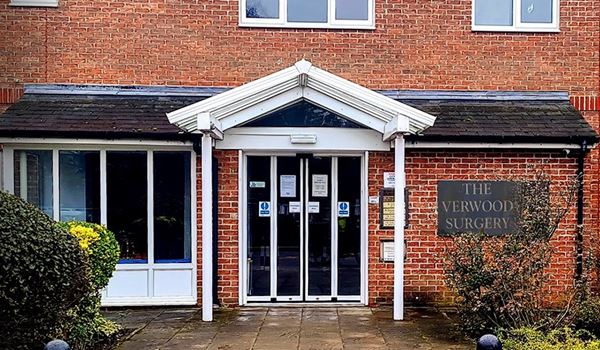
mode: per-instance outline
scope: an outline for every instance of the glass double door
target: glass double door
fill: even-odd
[[[361,157],[323,157],[308,155],[294,156],[246,156],[246,229],[246,292],[248,301],[290,302],[295,301],[361,301],[361,246],[362,186]]]

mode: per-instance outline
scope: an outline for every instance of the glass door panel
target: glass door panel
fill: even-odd
[[[310,298],[313,296],[331,296],[331,253],[332,249],[331,228],[331,167],[332,159],[329,157],[315,157],[308,159],[307,179],[308,183],[306,188],[307,196],[306,208],[307,214],[307,243],[306,250],[308,287],[307,292],[307,299],[323,300],[323,298]]]
[[[337,261],[338,285],[337,290],[338,296],[360,296],[361,268],[361,157],[338,157],[338,170],[337,179],[338,187],[337,191],[339,208],[348,208],[347,211],[340,211],[338,216],[337,249]]]
[[[271,243],[271,223],[270,216],[265,216],[259,207],[260,202],[270,202],[271,174],[271,161],[270,157],[257,156],[248,156],[247,161],[247,272],[248,270],[247,293],[248,296],[270,296],[271,270],[271,255],[270,251]]]
[[[277,184],[278,192],[277,203],[278,207],[277,214],[277,296],[296,296],[300,299],[302,290],[301,277],[302,266],[301,253],[302,202],[301,187],[301,159],[294,157],[277,157]],[[292,298],[281,298],[285,300],[292,300]]]

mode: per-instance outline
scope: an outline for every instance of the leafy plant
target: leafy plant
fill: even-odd
[[[515,231],[500,237],[490,237],[478,232],[466,232],[454,238],[453,246],[447,249],[446,279],[449,285],[457,294],[457,305],[464,329],[473,334],[500,329],[513,329],[525,327],[552,329],[567,322],[567,318],[570,313],[570,300],[562,312],[545,311],[547,296],[544,285],[548,278],[546,269],[549,265],[552,252],[550,240],[559,225],[574,203],[578,181],[574,179],[564,190],[551,198],[549,177],[539,173],[533,181],[520,181],[515,199],[518,220]]]
[[[521,328],[500,333],[500,339],[503,345],[503,349],[508,350],[600,350],[600,341],[596,339],[589,333],[585,331],[574,331],[567,327],[554,330],[547,333],[531,328]]]
[[[590,296],[580,302],[579,302],[575,308],[574,319],[574,324],[575,328],[580,329],[586,330],[593,334],[597,337],[600,337],[600,297],[596,296]]]
[[[79,247],[77,240],[59,225],[37,208],[13,195],[0,191],[0,349],[21,349],[42,348],[45,342],[54,337],[62,337],[66,329],[69,318],[68,311],[80,302],[88,289],[90,274],[85,255]]]
[[[113,336],[120,330],[119,326],[103,317],[100,312],[100,291],[107,285],[119,259],[119,246],[114,234],[101,225],[84,222],[69,222],[64,224],[72,235],[76,237],[89,262],[91,269],[91,279],[88,292],[80,304],[71,311],[72,321],[69,334],[69,340],[74,348],[84,349],[97,342]]]

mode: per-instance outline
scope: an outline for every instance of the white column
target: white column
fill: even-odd
[[[405,205],[404,201],[405,181],[405,143],[402,135],[398,134],[394,140],[395,146],[395,199],[394,222],[394,288],[393,311],[393,320],[404,320],[404,298],[403,294],[404,290],[404,245]]]
[[[201,170],[202,182],[202,321],[213,321],[213,316],[213,249],[212,233],[213,229],[212,206],[213,195],[212,190],[212,140],[209,134],[202,135],[202,166]]]

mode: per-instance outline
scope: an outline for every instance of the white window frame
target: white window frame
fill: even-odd
[[[16,7],[58,7],[60,1],[56,0],[11,0],[9,4],[9,6]]]
[[[164,141],[124,141],[120,143],[102,140],[91,141],[77,140],[25,139],[18,141],[11,139],[6,140],[0,139],[0,144],[4,143],[2,155],[2,163],[3,190],[14,194],[14,150],[45,150],[53,152],[53,193],[52,197],[53,209],[53,219],[59,221],[60,208],[59,169],[59,151],[97,151],[100,155],[100,224],[107,226],[107,195],[106,158],[107,152],[117,151],[132,152],[146,152],[147,158],[147,192],[148,196],[147,209],[147,246],[148,252],[147,263],[118,263],[115,272],[122,271],[148,271],[148,286],[139,288],[147,291],[147,296],[139,297],[121,297],[107,298],[106,290],[102,292],[102,306],[109,306],[178,305],[195,305],[197,301],[197,238],[196,157],[191,143],[187,143]],[[165,151],[190,152],[190,174],[191,246],[191,261],[187,263],[155,263],[154,258],[154,222],[153,211],[154,207],[153,184],[153,153]],[[191,295],[183,297],[164,297],[155,295],[154,271],[191,271]]]
[[[513,0],[513,25],[477,25],[475,22],[475,8],[476,0],[472,0],[472,31],[482,31],[505,32],[560,32],[559,24],[560,22],[560,0],[552,0],[552,23],[525,23],[521,22],[521,0]]]
[[[375,29],[375,0],[368,0],[368,20],[339,20],[335,18],[335,12],[336,0],[328,0],[328,17],[327,22],[323,23],[301,22],[287,22],[287,0],[279,0],[279,18],[246,18],[246,6],[247,0],[239,0],[239,26],[244,27],[286,28],[343,29]]]

